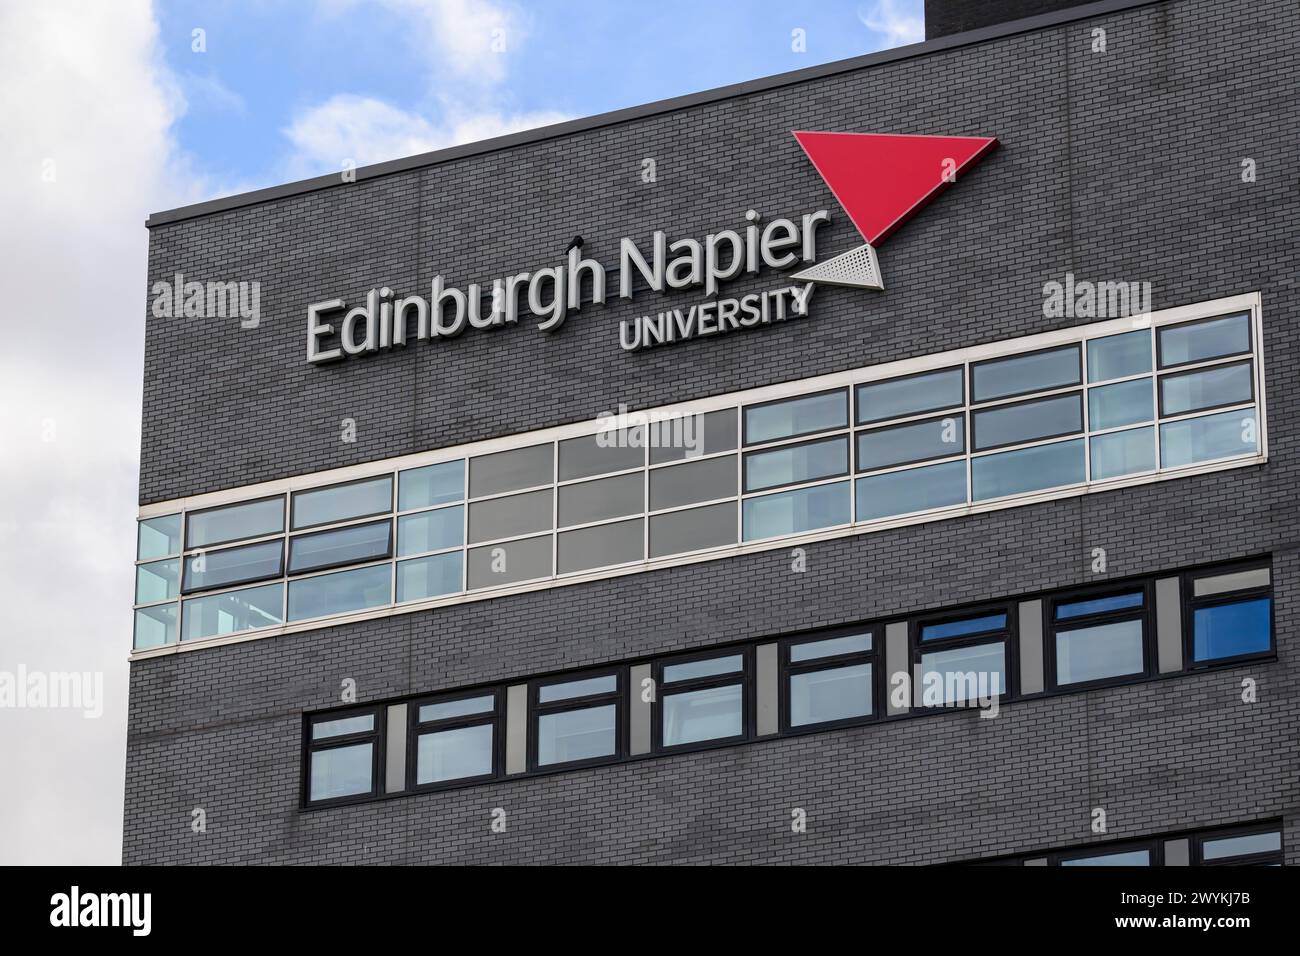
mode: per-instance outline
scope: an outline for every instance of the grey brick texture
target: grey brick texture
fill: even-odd
[[[1157,310],[1256,290],[1263,295],[1270,459],[1265,465],[815,544],[800,575],[781,550],[133,662],[123,855],[126,863],[939,863],[1090,843],[1090,808],[1106,808],[1111,839],[1271,818],[1284,819],[1288,862],[1300,862],[1300,676],[1299,452],[1296,346],[1300,143],[1300,14],[1291,0],[1176,0],[879,65],[546,141],[154,228],[148,277],[261,281],[263,317],[256,330],[229,319],[147,319],[141,504],[581,420],[626,403],[641,408],[1020,336],[1087,321],[1042,317],[1043,283],[1064,277],[1151,282]],[[355,678],[363,702],[472,685],[1267,553],[1274,559],[1278,656],[1274,662],[1007,705],[994,721],[953,713],[322,811],[299,811],[301,713],[336,705],[340,680]],[[822,257],[861,241],[790,135],[794,129],[998,135],[1002,146],[881,248],[886,293],[819,287],[808,320],[632,354],[618,349],[618,320],[663,307],[655,294],[575,312],[557,334],[521,325],[318,368],[305,363],[305,304],[335,295],[357,300],[376,284],[425,295],[435,272],[458,286],[557,263],[575,233],[594,257],[615,265],[620,236],[702,237],[757,208],[767,217],[831,209],[834,222],[819,234]],[[1107,548],[1107,574],[1090,573],[1089,551]],[[730,287],[743,291],[776,285],[768,272]],[[790,808],[808,811],[808,832],[791,833]],[[1240,702],[1243,678],[1258,680],[1259,703]],[[490,811],[507,810],[508,832],[491,833]],[[643,158],[655,159],[658,183],[640,181]],[[206,810],[207,832],[191,832],[191,809]],[[357,421],[356,443],[339,441],[345,418]],[[1243,159],[1256,160],[1257,182],[1241,181]],[[1106,52],[1092,52],[1096,28],[1105,29]]]

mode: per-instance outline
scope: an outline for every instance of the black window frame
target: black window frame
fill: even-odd
[[[408,792],[420,792],[456,789],[504,777],[505,755],[505,696],[503,686],[493,686],[485,688],[428,695],[412,699],[407,703],[406,750],[406,787]],[[418,743],[421,736],[431,733],[487,725],[492,726],[492,769],[490,773],[419,784],[418,779]],[[477,699],[481,697],[492,697],[493,706],[491,711],[421,721],[419,715],[421,706],[450,703],[461,700]]]
[[[1015,699],[1019,694],[1019,634],[1016,600],[1008,600],[929,614],[913,615],[907,619],[911,670],[908,681],[914,684],[919,677],[923,677],[921,666],[922,654],[1001,642],[1004,646],[1004,686],[998,696],[999,702]],[[922,640],[923,627],[988,616],[994,614],[1005,614],[1006,620],[1005,627],[976,633],[928,640]],[[944,703],[932,706],[919,701],[923,696],[923,686],[912,686],[908,712],[930,713],[976,708],[977,704],[967,700],[961,703]]]
[[[850,626],[780,638],[778,642],[778,709],[779,713],[778,732],[783,735],[799,735],[879,722],[884,712],[881,703],[884,680],[883,648],[884,628],[877,623],[863,626]],[[871,664],[871,711],[868,715],[796,725],[791,724],[791,679],[802,674],[833,670],[864,663]],[[792,649],[805,644],[813,644],[842,637],[862,635],[871,634],[871,649],[799,661],[792,661]]]
[[[1085,387],[1086,381],[1086,370],[1084,366],[1084,349],[1082,340],[1078,342],[1068,343],[1020,352],[1012,352],[969,363],[969,369],[967,386],[968,404],[971,408],[1001,402],[1022,396],[1034,395]],[[1056,351],[1063,351],[1071,347],[1076,350],[1078,377],[1075,381],[1040,387],[1000,395],[990,398],[981,399],[976,396],[975,381],[976,370],[990,364]]]
[[[1049,443],[1061,438],[1086,434],[1085,424],[1086,414],[1084,405],[1085,399],[1082,388],[1072,391],[1064,391],[1038,396],[1021,401],[1011,401],[1000,404],[982,406],[970,412],[970,427],[969,442],[971,454],[990,452],[997,450],[1032,445],[1038,443]],[[1078,405],[1079,427],[1071,430],[982,446],[978,445],[977,424],[978,417],[984,414],[1064,399],[1073,397]]]
[[[300,800],[304,810],[369,802],[383,794],[381,775],[386,761],[386,733],[385,722],[386,704],[373,704],[365,706],[303,714]],[[372,743],[371,788],[368,792],[316,800],[311,799],[311,762],[313,753],[364,743]],[[330,737],[320,741],[313,740],[312,733],[314,725],[361,716],[373,716],[372,730]]]
[[[284,536],[207,549],[198,549],[181,557],[181,564],[178,594],[187,597],[225,589],[238,589],[245,585],[273,581],[284,576],[286,564],[286,549]],[[268,546],[273,544],[279,545],[279,558],[276,571],[251,577],[193,587],[187,586],[186,581],[191,561],[201,556],[205,561],[213,555],[244,548]]]
[[[628,753],[628,664],[611,667],[602,667],[530,680],[527,684],[527,709],[528,715],[526,773],[543,773],[616,763],[624,759]],[[549,714],[607,706],[613,703],[615,714],[615,745],[613,754],[543,764],[539,763],[540,718]],[[616,689],[557,701],[540,702],[540,691],[545,687],[582,681],[607,676],[616,676]]]
[[[814,392],[787,396],[780,398],[740,406],[741,430],[740,438],[742,451],[752,446],[758,448],[807,436],[826,435],[834,432],[850,430],[853,426],[852,390],[846,386]],[[844,396],[845,412],[844,424],[797,432],[782,436],[751,443],[748,426],[748,411],[757,409],[829,395],[839,393]]]
[[[969,414],[963,409],[946,415],[919,418],[915,420],[893,423],[887,425],[857,428],[853,433],[852,462],[854,476],[875,474],[893,469],[904,469],[914,465],[962,457],[967,455],[971,440]],[[961,423],[962,439],[958,450],[943,454],[910,459],[885,465],[878,465],[868,468],[864,467],[861,458],[860,439],[864,436],[882,433],[887,431],[929,424],[941,423],[949,419],[956,419]]]
[[[1254,356],[1255,348],[1255,337],[1251,311],[1247,309],[1242,311],[1203,317],[1183,322],[1171,323],[1156,327],[1153,345],[1153,372],[1158,373],[1190,366],[1201,363],[1213,363],[1241,356]],[[1245,316],[1247,332],[1247,345],[1244,351],[1168,364],[1163,364],[1161,350],[1161,333],[1217,321]]]
[[[230,502],[185,512],[181,554],[212,550],[237,543],[252,542],[277,536],[283,536],[287,533],[289,517],[285,493],[281,493],[250,499]],[[266,502],[278,499],[281,503],[281,514],[279,530],[271,531],[208,542],[192,546],[190,539],[192,518],[218,511]]]
[[[306,488],[296,489],[290,495],[288,508],[286,533],[291,534],[316,529],[323,529],[335,525],[346,525],[354,522],[363,523],[368,519],[374,518],[384,515],[391,515],[395,512],[398,482],[395,474],[387,472],[346,481]],[[336,518],[301,526],[296,526],[296,504],[299,496],[365,483],[375,482],[385,479],[389,481],[389,499],[387,509],[362,514]]]
[[[1045,694],[1056,694],[1149,681],[1155,676],[1155,608],[1153,578],[1147,577],[1128,582],[1113,582],[1052,594],[1042,601],[1044,646],[1043,657]],[[1135,620],[1142,622],[1142,672],[1061,684],[1058,679],[1056,634],[1108,624]],[[1082,615],[1059,621],[1055,618],[1058,606],[1130,593],[1140,591],[1144,597],[1139,609],[1127,608]]]
[[[900,422],[910,418],[918,418],[947,410],[966,410],[968,394],[968,384],[964,366],[958,364],[949,366],[868,381],[855,384],[852,390],[851,422],[854,428],[869,428],[879,426],[885,423]],[[961,390],[960,399],[954,404],[944,404],[916,410],[900,415],[863,421],[860,415],[861,402],[860,397],[862,391],[876,385],[903,381],[929,375],[957,372]]]
[[[651,710],[653,754],[666,754],[708,750],[731,746],[755,738],[755,696],[754,659],[756,643],[744,645],[716,648],[684,654],[659,657],[652,662],[654,697]],[[737,684],[741,686],[741,734],[666,746],[663,741],[664,701],[669,696]],[[741,656],[741,670],[674,681],[669,685],[664,679],[664,668],[701,661],[736,656]]]
[[[395,541],[394,519],[391,515],[374,521],[373,518],[361,519],[348,524],[311,531],[302,531],[288,535],[287,553],[281,558],[286,577],[298,577],[369,563],[394,559]],[[295,541],[301,538],[330,534],[382,523],[387,523],[387,545],[383,554],[334,562],[301,570],[291,569],[292,549]]]
[[[852,476],[854,463],[853,435],[847,432],[843,434],[827,434],[782,444],[773,444],[745,450],[741,453],[740,472],[740,496],[762,495],[770,492],[837,480]],[[821,443],[829,443],[837,441],[845,442],[845,469],[836,473],[798,479],[753,489],[748,486],[748,461],[751,456],[762,454],[772,454]]]
[[[1184,671],[1200,671],[1205,669],[1229,666],[1244,662],[1275,659],[1277,654],[1275,577],[1271,559],[1266,557],[1204,567],[1183,572],[1180,577]],[[1267,650],[1197,661],[1195,657],[1195,610],[1254,600],[1262,597],[1269,598],[1269,646]],[[1199,598],[1194,596],[1195,580],[1252,570],[1268,570],[1270,580],[1267,585],[1220,593]]]
[[[1160,419],[1171,418],[1176,419],[1191,418],[1219,410],[1248,405],[1256,405],[1258,400],[1255,377],[1255,366],[1253,355],[1243,359],[1234,356],[1215,360],[1206,360],[1212,363],[1200,367],[1163,371],[1158,376],[1156,386],[1157,412]],[[1249,370],[1248,380],[1250,388],[1250,398],[1204,406],[1168,414],[1165,409],[1163,383],[1168,379],[1185,378],[1209,371],[1241,365],[1246,366]]]

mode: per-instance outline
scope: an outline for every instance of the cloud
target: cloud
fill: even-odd
[[[924,38],[924,19],[916,3],[907,3],[902,0],[876,0],[858,7],[858,18],[869,30],[884,35],[883,49],[921,42]]]

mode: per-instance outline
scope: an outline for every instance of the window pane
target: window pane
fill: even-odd
[[[542,715],[538,718],[538,764],[542,766],[614,755],[616,751],[616,706],[611,704],[602,706]]]
[[[746,453],[744,460],[744,486],[746,491],[756,491],[777,486],[814,480],[848,473],[848,437],[838,437],[766,451]]]
[[[663,695],[662,742],[665,747],[742,735],[743,726],[743,688],[737,684],[688,692]]]
[[[1102,381],[1144,373],[1151,371],[1151,336],[1149,330],[1144,329],[1090,340],[1087,344],[1088,378],[1090,382]]]
[[[972,463],[973,496],[976,501],[1083,482],[1084,477],[1083,440],[1076,440],[999,453],[974,459]]]
[[[384,476],[379,478],[295,493],[292,505],[293,510],[292,527],[297,529],[342,521],[385,512],[392,510],[392,476]]]
[[[856,483],[857,505],[857,520],[862,521],[966,503],[966,462],[962,460],[857,479]]]
[[[1094,856],[1076,858],[1062,861],[1061,866],[1150,866],[1149,850],[1135,850],[1115,853],[1107,853]]]
[[[398,510],[407,510],[461,501],[464,496],[464,460],[436,464],[401,472],[399,478]]]
[[[790,726],[801,726],[809,724],[868,716],[872,713],[871,664],[866,663],[847,667],[792,675],[790,679]]]
[[[1252,398],[1252,381],[1251,362],[1209,368],[1194,372],[1163,376],[1160,380],[1162,415],[1169,416],[1211,407],[1250,402]]]
[[[474,458],[470,462],[470,495],[474,497],[501,493],[531,487],[550,484],[553,480],[553,447],[550,443],[521,449],[515,449]]]
[[[456,547],[463,543],[464,531],[464,512],[463,505],[403,516],[398,519],[398,556],[403,556]]]
[[[848,523],[850,519],[850,506],[847,481],[749,499],[744,502],[743,518],[744,540],[749,540],[791,534]]]
[[[980,411],[974,413],[974,448],[978,450],[1004,445],[1016,444],[1082,430],[1082,403],[1078,393],[1052,398]]]
[[[314,751],[310,754],[310,799],[314,801],[369,793],[372,789],[373,743],[363,743],[347,746]]]
[[[563,486],[558,489],[558,519],[561,527],[583,524],[622,516],[642,513],[645,509],[645,478],[642,472],[628,474]]]
[[[291,539],[289,573],[299,573],[390,556],[390,520],[300,536]]]
[[[180,550],[181,515],[177,514],[142,520],[138,523],[137,560],[148,560],[178,554]]]
[[[139,565],[136,570],[135,603],[140,604],[158,602],[174,598],[179,594],[180,563],[179,559],[170,559],[149,564]]]
[[[629,430],[610,429],[596,434],[566,440],[559,442],[559,480],[568,480],[598,475],[643,466],[645,459],[644,436],[642,430],[634,428]]]
[[[913,415],[963,404],[963,369],[955,368],[862,385],[857,388],[857,423],[863,424]]]
[[[1160,429],[1162,464],[1166,467],[1177,467],[1204,461],[1256,453],[1258,446],[1256,414],[1253,408],[1161,424]]]
[[[654,558],[733,544],[737,543],[737,505],[731,501],[699,508],[668,513],[651,518],[649,531],[650,557]]]
[[[558,535],[557,558],[559,573],[575,572],[598,567],[607,567],[645,559],[644,519],[639,518],[631,521],[618,522],[563,532]]]
[[[321,740],[353,734],[370,732],[374,730],[374,714],[364,714],[330,720],[322,720],[313,722],[311,726],[312,731],[311,736],[313,740]]]
[[[857,470],[863,471],[960,454],[965,450],[964,416],[956,416],[899,426],[893,426],[866,432],[857,434]]]
[[[866,633],[819,641],[792,645],[790,649],[790,661],[796,662],[853,653],[866,652],[872,650],[872,634]]]
[[[1143,656],[1143,627],[1141,621],[1126,621],[1056,633],[1057,684],[1061,685],[1141,673],[1144,669]]]
[[[1281,834],[1277,831],[1214,839],[1206,839],[1202,845],[1202,859],[1213,860],[1236,856],[1281,851]]]
[[[923,698],[927,705],[940,701],[944,704],[973,702],[980,698],[990,698],[1006,691],[1007,687],[1004,674],[1004,644],[999,642],[926,653],[921,656]]]
[[[802,397],[745,408],[745,442],[750,445],[825,430],[847,427],[847,391],[837,391],[829,393]]]
[[[263,500],[190,513],[187,517],[187,548],[203,547],[246,538],[263,536],[284,531],[284,502],[282,497]]]
[[[472,726],[422,734],[417,737],[417,767],[416,784],[423,784],[488,775],[493,772],[493,724]]]
[[[1225,658],[1246,654],[1268,652],[1271,643],[1270,638],[1271,598],[1263,598],[1197,609],[1193,613],[1194,639],[1194,661],[1204,661]]]
[[[1195,597],[1205,597],[1227,592],[1267,586],[1270,582],[1271,577],[1269,568],[1256,568],[1250,570],[1198,577],[1194,583],[1193,592]]]
[[[397,603],[424,599],[458,592],[462,590],[462,553],[458,551],[397,562]]]
[[[293,621],[344,613],[351,611],[390,604],[391,564],[383,564],[370,567],[332,573],[291,581],[289,587],[289,620]]]
[[[1006,629],[1007,624],[1007,615],[1003,613],[992,614],[926,625],[921,628],[921,640],[926,641],[971,635]]]
[[[477,589],[493,587],[550,576],[552,572],[553,538],[549,535],[475,548],[469,551],[468,580],[470,589]]]
[[[1155,466],[1155,443],[1153,426],[1094,436],[1090,440],[1091,464],[1091,475],[1094,480],[1098,480],[1154,470]]]
[[[134,634],[133,645],[135,649],[144,649],[176,642],[177,636],[177,608],[175,604],[167,604],[135,611]]]
[[[1144,602],[1144,594],[1141,591],[1084,600],[1056,605],[1055,616],[1057,620],[1067,620],[1090,615],[1132,608],[1140,608]]]
[[[1151,421],[1153,417],[1153,392],[1151,378],[1143,378],[1090,389],[1088,394],[1089,406],[1089,429],[1094,431]]]
[[[1205,360],[1250,351],[1249,313],[1243,313],[1233,316],[1158,329],[1160,366],[1166,366]]]
[[[699,415],[687,415],[648,424],[651,444],[649,451],[651,465],[733,450],[737,444],[737,413],[735,409],[725,409]]]
[[[1072,345],[1039,352],[978,363],[973,366],[973,401],[983,401],[1080,383],[1080,369],[1079,346]]]
[[[549,488],[513,496],[472,503],[469,507],[469,538],[471,543],[523,535],[552,529],[552,492]]]
[[[665,666],[663,670],[663,680],[666,684],[686,680],[738,672],[743,669],[743,655],[730,655],[729,656],[692,661],[674,665]]]
[[[480,696],[419,706],[418,719],[421,723],[492,712],[495,708],[495,698],[490,695]]]
[[[277,576],[281,575],[283,542],[278,540],[258,544],[202,553],[185,558],[183,589],[187,592],[218,587]]]
[[[182,639],[191,640],[222,635],[282,624],[283,583],[266,585],[184,601]]]
[[[606,675],[561,683],[550,684],[539,687],[538,694],[539,703],[555,702],[600,694],[613,693],[617,691],[617,674]]]
[[[734,454],[723,457],[701,460],[653,470],[650,474],[650,507],[654,510],[735,496],[737,484],[737,462]]]

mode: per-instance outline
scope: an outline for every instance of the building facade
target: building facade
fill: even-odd
[[[1297,439],[1287,383],[1294,372],[1297,85],[1300,16],[1288,2],[1099,2],[934,38],[917,46],[152,216],[123,860],[128,863],[849,863],[1294,862],[1297,833]]]

